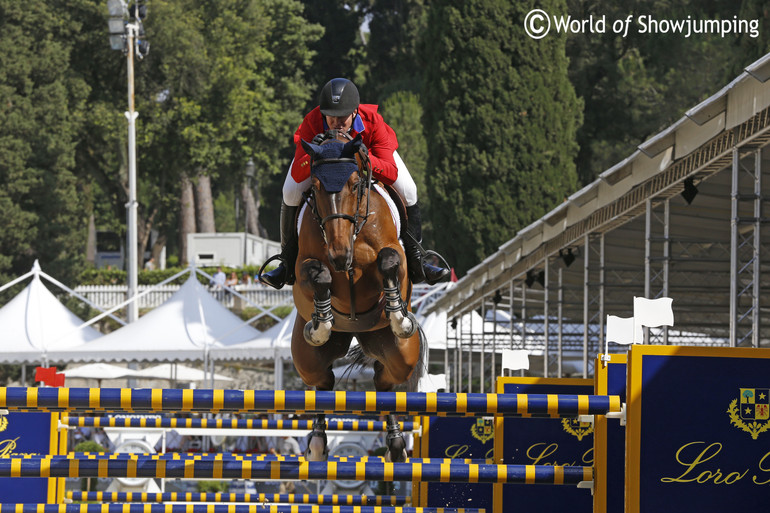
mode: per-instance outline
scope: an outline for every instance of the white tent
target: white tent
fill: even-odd
[[[434,349],[446,349],[447,343],[447,315],[444,310],[439,312],[432,312],[426,316],[419,316],[417,317],[425,335],[429,348]]]
[[[148,379],[163,379],[171,381],[183,381],[188,382],[210,380],[212,376],[206,376],[203,370],[196,369],[179,364],[164,363],[146,369],[134,371],[134,377]],[[232,378],[218,374],[214,374],[214,381],[232,381]]]
[[[258,336],[252,340],[238,344],[213,348],[210,353],[212,358],[216,360],[245,359],[258,359],[291,358],[291,337],[297,313],[296,309],[292,309],[291,313],[281,321],[262,333],[257,332]]]
[[[100,381],[106,379],[122,379],[135,377],[137,371],[129,368],[103,363],[95,363],[91,364],[86,364],[76,368],[61,371],[65,376],[66,379],[92,379]]]
[[[180,289],[163,304],[132,323],[92,342],[65,350],[50,352],[49,357],[52,361],[74,362],[85,361],[156,361],[207,360],[210,349],[240,343],[257,338],[261,333],[247,324],[221,304],[198,282],[195,273],[191,273],[190,277]]]
[[[0,362],[7,363],[39,362],[45,364],[48,360],[48,356],[52,351],[65,350],[95,340],[103,335],[91,327],[78,328],[84,323],[55,297],[41,281],[40,276],[42,272],[36,261],[31,272],[4,286],[5,288],[24,279],[31,275],[32,279],[26,288],[0,309]]]

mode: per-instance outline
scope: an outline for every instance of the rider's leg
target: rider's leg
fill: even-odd
[[[417,244],[422,242],[421,214],[418,202],[416,185],[404,163],[396,151],[393,155],[398,169],[398,177],[393,186],[405,199],[408,222],[408,231],[414,239],[407,236],[403,239],[410,279],[414,283],[425,281],[431,285],[447,277],[451,273],[448,269],[432,265],[422,260],[420,250]]]
[[[260,281],[277,289],[281,288],[286,284],[292,285],[295,279],[294,272],[298,251],[298,241],[297,228],[295,223],[297,210],[301,202],[302,194],[310,185],[310,178],[300,183],[295,183],[289,171],[284,184],[280,218],[281,256],[279,266],[272,270],[260,275]]]

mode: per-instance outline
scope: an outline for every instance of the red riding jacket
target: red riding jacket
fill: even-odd
[[[358,114],[349,135],[354,136],[360,132],[362,139],[368,150],[374,177],[386,184],[392,184],[399,175],[393,155],[398,146],[396,134],[377,111],[378,105],[362,104],[358,106]],[[296,183],[300,183],[310,176],[310,158],[305,152],[300,143],[301,138],[309,143],[317,134],[326,132],[327,127],[318,106],[308,113],[294,135],[294,142],[296,146],[294,161],[291,170],[291,176]]]

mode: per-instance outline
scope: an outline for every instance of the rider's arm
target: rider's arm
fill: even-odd
[[[395,133],[391,127],[385,123],[379,113],[375,113],[373,123],[367,123],[367,130],[372,130],[371,134],[368,138],[367,146],[373,170],[373,176],[377,179],[387,184],[391,184],[395,182],[398,176],[398,172],[393,155],[398,146],[397,138]]]
[[[316,134],[323,132],[323,124],[319,109],[317,108],[307,114],[298,128],[294,135],[295,150],[295,154],[291,169],[291,176],[297,184],[309,178],[310,174],[310,157],[303,149],[300,141],[303,139],[308,142],[312,141]]]

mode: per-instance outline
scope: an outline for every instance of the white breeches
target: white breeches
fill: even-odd
[[[402,196],[405,200],[407,206],[411,206],[416,204],[418,200],[416,185],[403,161],[396,150],[393,155],[398,171],[398,176],[393,186]],[[310,186],[310,180],[309,178],[299,183],[295,182],[289,171],[284,182],[283,191],[283,200],[286,205],[291,206],[299,206],[302,200],[302,195]],[[289,167],[290,171],[293,163],[293,160]]]

